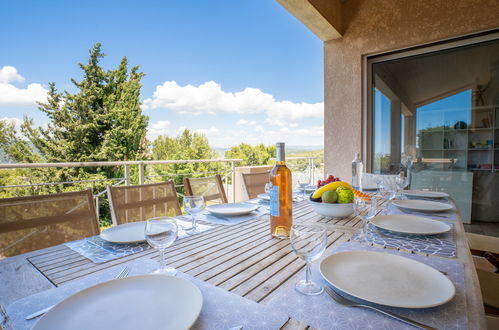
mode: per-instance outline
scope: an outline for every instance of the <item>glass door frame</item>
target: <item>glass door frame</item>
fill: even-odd
[[[372,173],[373,129],[373,89],[374,87],[372,73],[373,64],[381,62],[424,54],[470,45],[477,44],[488,41],[499,40],[499,29],[493,29],[476,33],[445,39],[435,42],[427,43],[399,49],[369,54],[362,56],[362,71],[363,75],[362,80],[362,140],[362,152],[367,172]]]

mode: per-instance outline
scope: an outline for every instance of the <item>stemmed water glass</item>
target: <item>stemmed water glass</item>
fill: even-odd
[[[159,250],[160,258],[160,268],[152,273],[157,274],[161,274],[174,276],[177,272],[175,268],[166,266],[165,255],[165,250],[177,239],[178,227],[174,218],[166,217],[156,217],[156,218],[147,219],[145,227],[145,237],[150,246]]]
[[[306,189],[310,184],[310,177],[308,173],[307,174],[308,170],[307,168],[306,172],[303,173],[299,176],[298,181],[299,186],[301,191],[302,191],[302,198],[305,199],[306,199]]]
[[[395,197],[397,192],[397,187],[395,186],[397,185],[392,182],[388,182],[388,180],[385,180],[379,187],[379,194],[383,199],[387,201],[386,205],[383,212],[387,213],[390,206],[391,202]]]
[[[306,262],[306,275],[305,280],[301,280],[295,285],[295,289],[299,292],[306,295],[317,295],[323,292],[323,287],[319,285],[311,280],[311,267],[310,269],[311,262],[319,258],[325,250],[327,242],[327,235],[326,230],[323,226],[317,225],[308,225],[296,224],[292,226],[290,234],[291,246],[293,250],[298,256],[300,258]]]
[[[374,178],[375,184],[376,182],[377,190],[377,194],[380,195],[381,193],[381,189],[384,182],[383,177],[382,175],[375,175]]]
[[[188,233],[186,234],[193,235],[199,233],[199,231],[197,231],[196,222],[196,215],[201,212],[204,208],[205,204],[204,202],[204,198],[201,196],[185,196],[183,199],[183,206],[185,211],[190,215],[191,215],[192,221],[192,228],[185,232]]]
[[[409,181],[407,177],[405,176],[398,176],[396,179],[397,191],[396,196],[399,197],[402,190],[403,190],[409,185]]]
[[[369,199],[355,198],[354,203],[354,214],[362,219],[362,226],[361,231],[359,237],[359,241],[367,241],[367,226],[370,220],[376,216],[377,210],[378,199],[376,197],[372,197]]]

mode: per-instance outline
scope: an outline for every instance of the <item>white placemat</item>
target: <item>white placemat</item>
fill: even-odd
[[[98,236],[94,236],[92,237],[65,243],[63,244],[95,263],[102,263],[146,250],[150,248],[149,244],[146,242],[121,244],[109,242],[102,239]],[[191,222],[186,220],[181,220],[177,217],[176,221],[179,229],[177,239],[181,239],[189,236],[186,231],[191,227]],[[201,224],[197,224],[197,229],[199,233],[212,229],[212,226]],[[183,216],[181,219],[185,219]]]
[[[363,308],[346,307],[333,301],[325,292],[317,296],[306,296],[299,293],[293,288],[295,283],[291,283],[283,289],[267,304],[271,308],[285,312],[293,318],[318,329],[413,329],[415,328],[376,312]],[[453,260],[410,254],[393,250],[370,247],[354,242],[348,242],[339,246],[333,253],[356,250],[369,250],[395,254],[422,262],[438,270],[447,272],[449,278],[454,284],[456,288],[456,296],[448,303],[439,307],[424,309],[408,309],[380,307],[438,329],[468,329],[468,322],[466,308],[464,273],[463,263]],[[314,280],[321,284],[327,285],[321,277],[318,270],[319,261],[314,262],[312,273]],[[369,274],[364,275],[369,279]]]
[[[362,237],[362,233],[358,232],[353,235],[352,239],[357,241],[364,240],[381,246],[432,255],[436,255],[449,258],[456,258],[457,249],[453,232],[454,230],[452,223],[450,226],[452,227],[450,232],[434,235],[412,235],[393,232],[375,227],[375,226],[368,222],[365,229],[365,237]]]
[[[197,286],[201,290],[203,297],[203,307],[199,317],[192,329],[228,329],[232,327],[243,327],[243,329],[278,329],[288,320],[288,316],[284,313],[275,310],[263,305],[237,295],[186,274],[178,272],[177,276],[187,279]],[[114,278],[123,268],[125,264],[122,264],[66,284],[60,287],[41,292],[18,300],[7,307],[7,312],[15,329],[31,329],[38,319],[26,321],[26,316],[48,306],[52,305],[81,290],[91,286]],[[132,269],[129,276],[147,274],[158,267],[158,263],[150,259],[143,258],[126,263]],[[121,328],[117,324],[117,329]]]

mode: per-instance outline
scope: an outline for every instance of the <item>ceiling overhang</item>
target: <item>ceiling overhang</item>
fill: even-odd
[[[318,37],[323,41],[327,41],[339,38],[341,37],[343,32],[342,27],[342,4],[341,0],[275,0],[280,4]]]

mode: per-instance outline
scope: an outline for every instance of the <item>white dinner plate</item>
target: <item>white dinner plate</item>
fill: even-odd
[[[334,254],[324,259],[320,265],[320,273],[327,282],[334,287],[354,297],[370,302],[387,306],[403,308],[427,308],[445,304],[455,296],[455,288],[452,282],[436,269],[414,260],[392,254],[369,251],[349,251]]]
[[[263,194],[258,194],[257,196],[258,198],[263,200],[270,201],[270,195],[267,193],[261,193]]]
[[[183,278],[161,275],[143,275],[108,281],[83,290],[67,298],[55,306],[36,323],[33,329],[38,330],[47,330],[70,329],[74,330],[127,329],[189,329],[198,317],[201,310],[203,299],[200,290],[193,284]]]
[[[420,190],[406,190],[402,191],[402,193],[407,196],[413,197],[432,198],[445,198],[449,196],[447,193],[441,192],[436,192]]]
[[[451,228],[449,225],[443,222],[429,219],[424,217],[420,217],[411,215],[390,214],[388,215],[379,215],[370,220],[373,225],[379,228],[395,232],[416,235],[433,235],[448,232]]]
[[[418,211],[423,212],[440,212],[449,210],[454,209],[452,205],[446,203],[430,201],[422,200],[397,200],[392,203],[400,208]]]
[[[228,203],[226,204],[219,204],[207,206],[206,210],[213,214],[221,216],[235,216],[244,215],[256,210],[259,208],[259,205],[255,205],[244,203]]]
[[[100,237],[104,240],[115,243],[132,243],[145,241],[145,221],[138,222],[128,223],[112,227],[107,229],[100,233]]]

